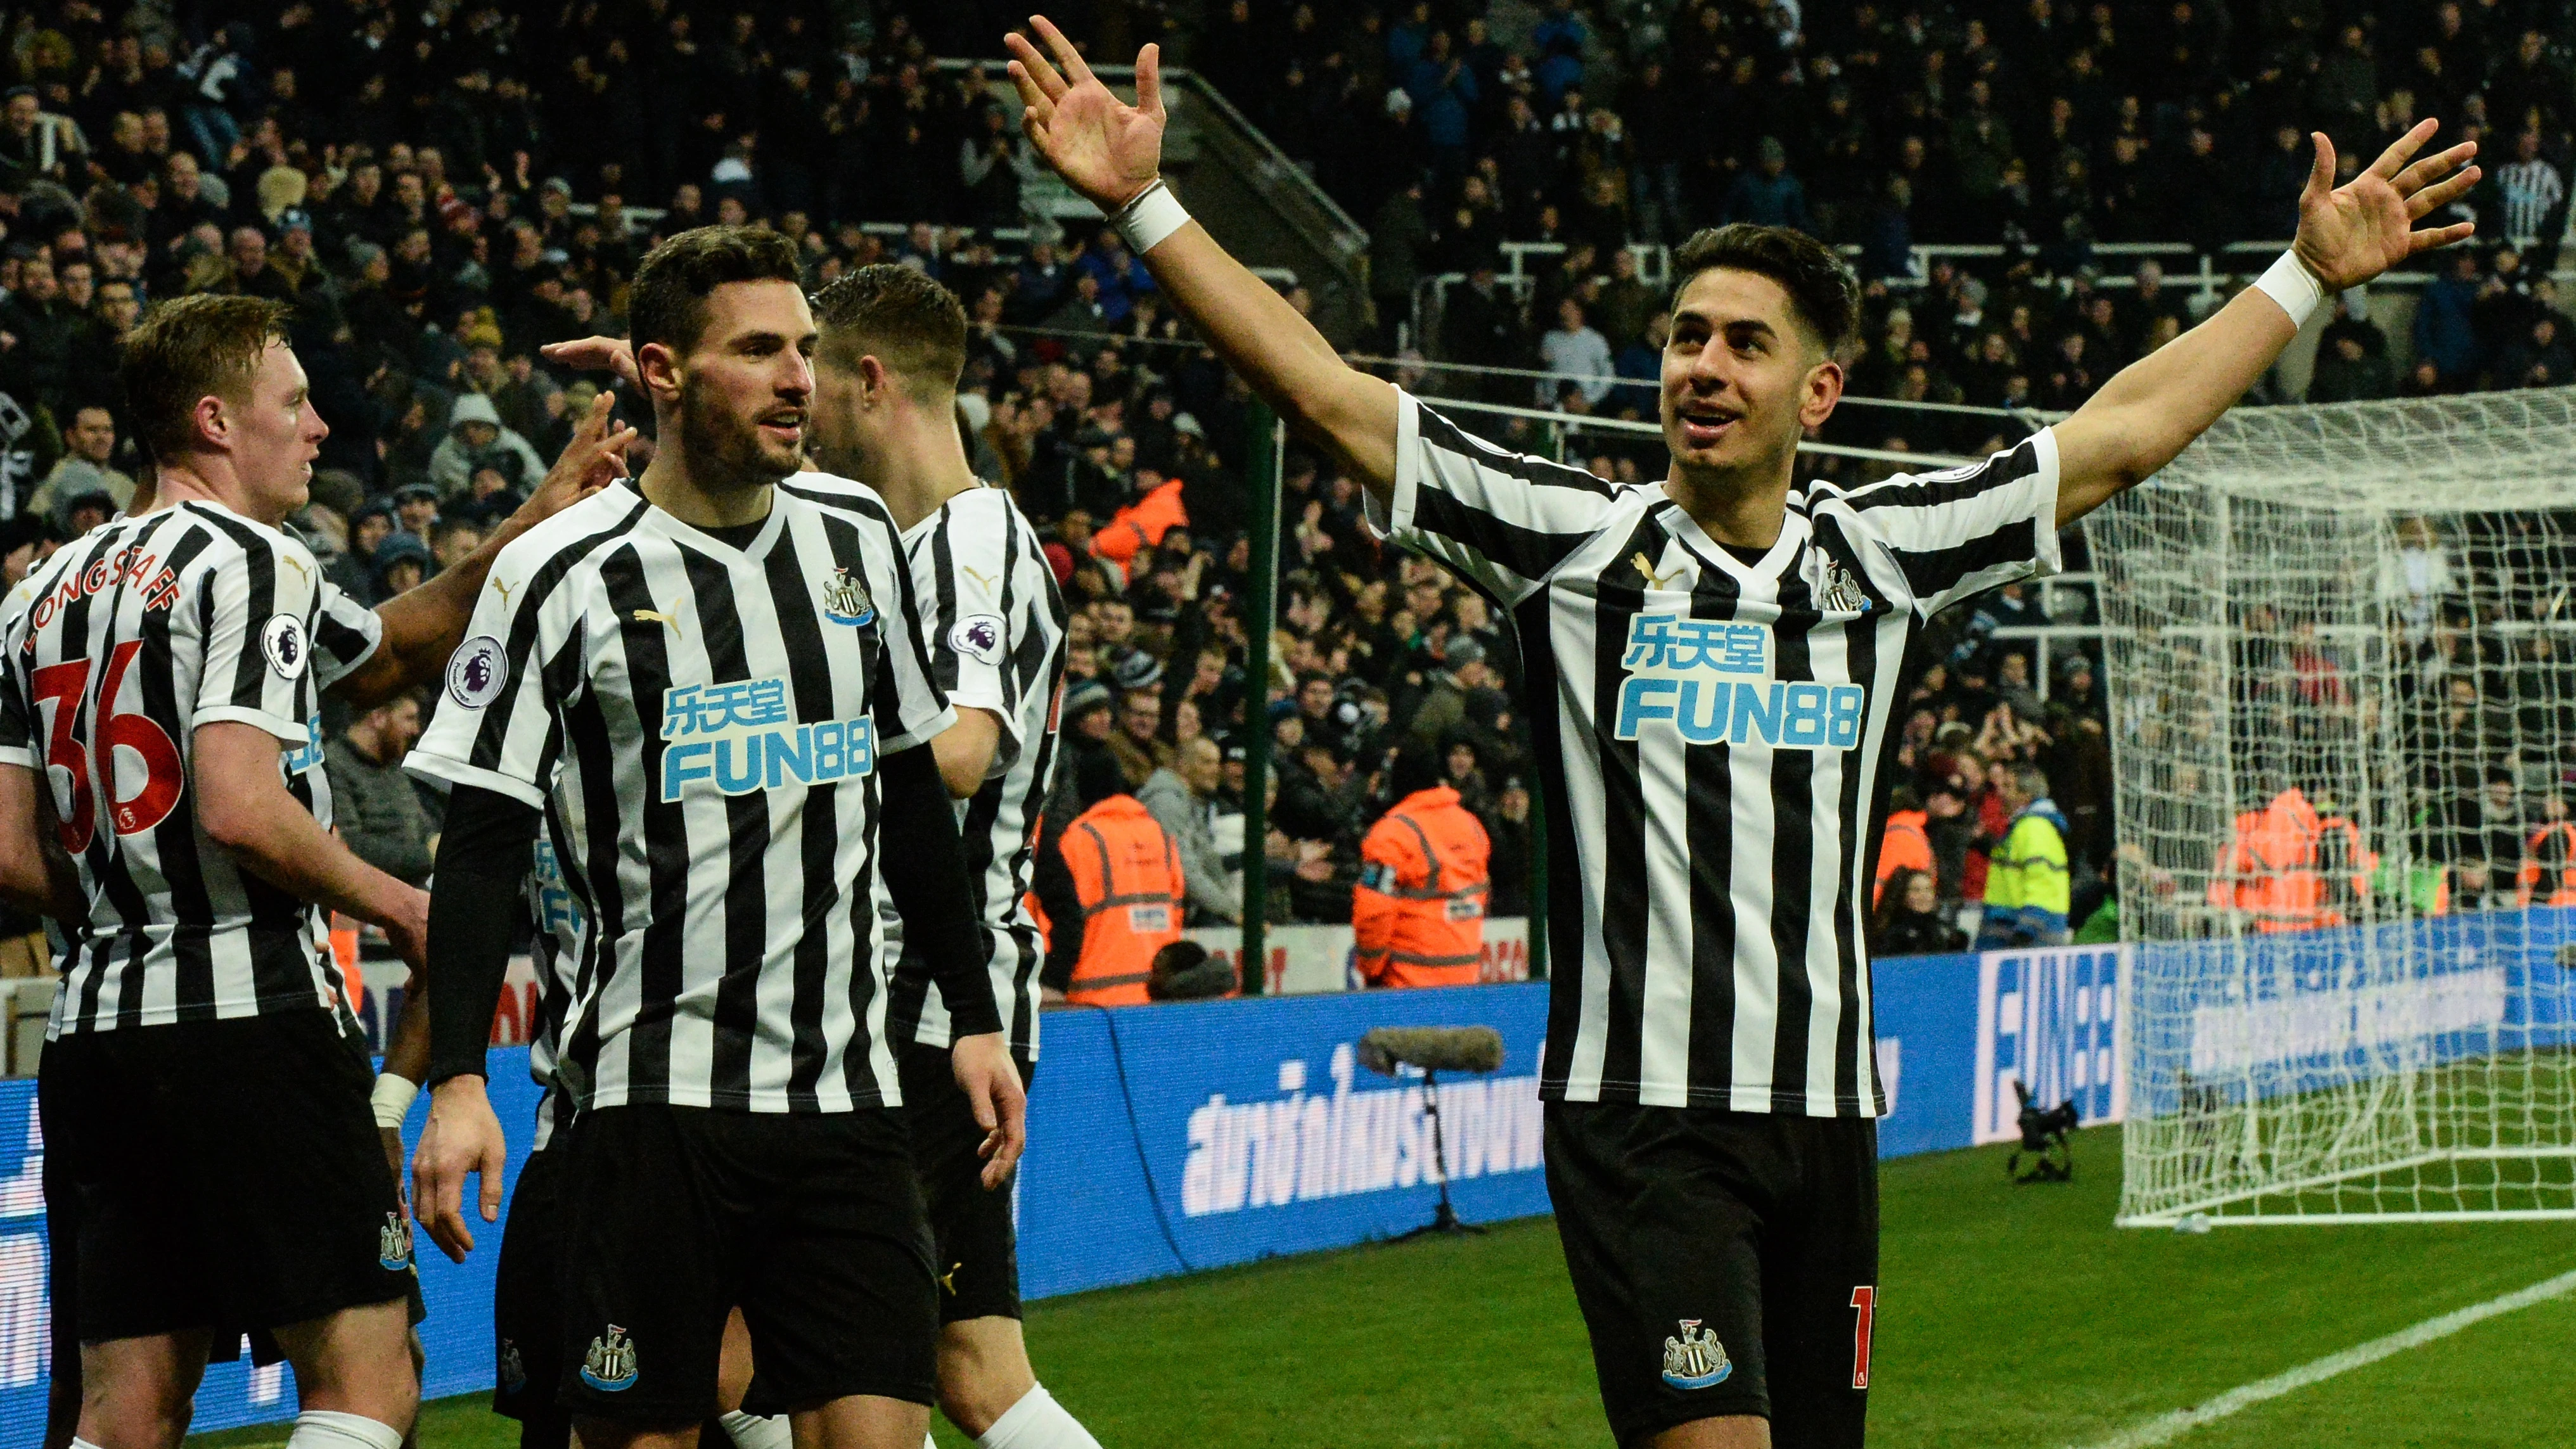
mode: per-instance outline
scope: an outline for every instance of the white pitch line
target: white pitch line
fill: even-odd
[[[2090,1449],[2152,1449],[2195,1429],[2258,1404],[2461,1331],[2480,1321],[2576,1291],[2576,1270],[2446,1314],[2226,1392],[2203,1404],[2151,1418],[2086,1447]]]

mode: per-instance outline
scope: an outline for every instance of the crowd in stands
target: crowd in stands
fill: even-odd
[[[1246,390],[1187,335],[1114,233],[1023,213],[1037,170],[994,73],[933,62],[991,55],[1019,10],[989,5],[446,0],[48,0],[11,10],[0,133],[0,544],[9,575],[124,504],[141,469],[114,380],[117,340],[157,298],[216,290],[284,299],[329,437],[302,523],[334,578],[363,600],[391,597],[465,553],[533,486],[602,382],[546,364],[541,345],[620,328],[625,277],[654,240],[711,220],[767,224],[798,241],[815,285],[881,260],[920,266],[957,292],[973,321],[963,407],[978,467],[1041,524],[1072,612],[1065,728],[1075,751],[1106,753],[1185,848],[1194,922],[1239,918],[1245,868],[1263,871],[1281,919],[1346,919],[1362,833],[1387,804],[1394,748],[1432,753],[1494,842],[1492,915],[1526,912],[1532,805],[1512,633],[1448,573],[1375,543],[1353,482],[1295,449],[1287,457],[1273,676],[1247,678],[1245,482],[1256,448]],[[2569,15],[2527,0],[1805,5],[1792,0],[1095,3],[1056,9],[1107,60],[1156,38],[1215,84],[1369,228],[1380,343],[1392,343],[1420,278],[1459,271],[1429,346],[1437,359],[1564,373],[1445,386],[1566,412],[1647,415],[1664,300],[1631,249],[1730,218],[1793,224],[1858,248],[1869,312],[1852,393],[1914,401],[2064,408],[2193,319],[2186,288],[2097,244],[2286,236],[2312,119],[2352,166],[2424,113],[2514,154],[2524,171],[2479,193],[2488,232],[2524,243],[2443,260],[2407,333],[2408,367],[2358,305],[2336,322],[2316,372],[2319,397],[2556,382],[2576,341],[2551,288],[2575,104],[2566,67]],[[1995,930],[2081,928],[2110,861],[2109,778],[2099,675],[2061,652],[2043,691],[2027,642],[1993,630],[2047,622],[2035,591],[1982,600],[1902,711],[1902,813],[1921,812],[1926,877],[1886,893],[1944,919],[1981,900],[2022,819],[2054,818],[2074,896],[2057,924],[1996,921]],[[352,833],[411,863],[437,820],[391,771],[418,720],[400,709],[333,726]],[[1845,409],[1871,446],[1970,452],[2005,446],[2024,429],[2006,418]],[[1242,839],[1242,759],[1254,730],[1274,745],[1269,838]],[[1504,240],[1564,243],[1526,289],[1496,279]],[[1655,476],[1660,450],[1609,445],[1574,460],[1621,480]],[[1998,243],[2004,255],[1909,269],[1919,242]]]

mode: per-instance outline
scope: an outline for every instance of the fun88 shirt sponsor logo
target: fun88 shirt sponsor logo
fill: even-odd
[[[1858,744],[1867,696],[1861,685],[1781,681],[1771,678],[1773,635],[1766,625],[1665,613],[1641,613],[1633,618],[1622,666],[1629,672],[1619,691],[1615,735],[1622,740],[1635,740],[1649,727],[1669,729],[1691,745],[1760,743],[1780,748],[1849,750]]]
[[[804,723],[790,719],[785,678],[772,677],[704,685],[675,686],[665,691],[660,796],[664,803],[676,803],[689,784],[705,780],[726,796],[780,788],[787,784],[818,785],[867,776],[873,769],[873,723],[865,718]]]

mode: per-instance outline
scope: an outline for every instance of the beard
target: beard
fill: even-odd
[[[802,460],[795,449],[781,450],[761,433],[757,420],[744,419],[726,409],[710,388],[683,384],[679,401],[681,432],[691,453],[708,465],[713,476],[750,486],[773,484],[798,472]]]

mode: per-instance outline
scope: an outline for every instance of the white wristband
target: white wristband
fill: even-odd
[[[369,1100],[376,1125],[383,1130],[400,1130],[419,1091],[418,1085],[400,1076],[388,1072],[377,1075]]]
[[[1190,220],[1190,216],[1162,180],[1157,178],[1148,188],[1119,209],[1112,221],[1133,254],[1141,257]]]
[[[2291,251],[2285,251],[2254,284],[2287,312],[2295,327],[2301,327],[2323,302],[2326,294],[2321,280]]]

